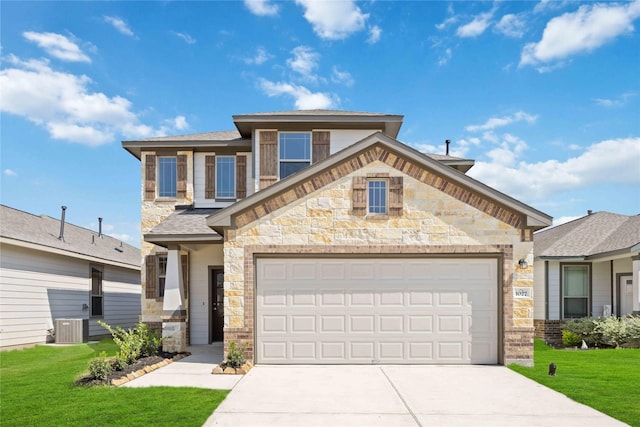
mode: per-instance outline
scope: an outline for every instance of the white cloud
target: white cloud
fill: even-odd
[[[14,171],[10,169],[5,169],[3,172],[4,175],[7,176],[17,176],[17,173]]]
[[[538,116],[529,114],[523,111],[519,111],[514,114],[509,116],[499,117],[495,117],[491,118],[481,125],[468,125],[465,129],[470,132],[482,131],[491,130],[500,127],[506,126],[512,123],[516,122],[525,121],[529,123],[534,123],[537,119]]]
[[[252,13],[259,16],[273,16],[278,14],[279,9],[278,5],[273,4],[268,0],[244,0],[244,4],[249,10]]]
[[[607,108],[620,107],[626,105],[629,100],[636,95],[634,92],[627,92],[614,99],[605,99],[599,98],[595,99],[596,104]]]
[[[490,23],[491,18],[493,17],[494,11],[483,13],[476,16],[475,15],[474,19],[470,22],[457,28],[456,34],[460,37],[476,37],[482,34],[486,30]]]
[[[454,15],[455,16],[451,16],[446,19],[442,23],[438,24],[435,25],[436,29],[441,30],[442,30],[454,24],[458,21],[459,17]]]
[[[24,32],[23,35],[26,39],[37,44],[41,48],[45,50],[49,55],[65,61],[76,62],[91,62],[91,60],[86,54],[82,52],[79,46],[64,36],[59,34],[47,32],[42,33],[32,32]]]
[[[129,138],[141,138],[153,136],[183,125],[183,120],[177,120],[172,126],[155,129],[140,122],[138,117],[132,110],[131,101],[119,96],[110,97],[101,92],[92,92],[89,88],[93,83],[90,78],[84,75],[76,75],[54,70],[46,60],[33,60],[23,61],[13,55],[9,55],[6,61],[13,66],[0,70],[0,89],[2,93],[2,102],[0,109],[4,112],[20,116],[46,129],[52,138],[91,146],[95,146],[113,141],[117,134]]]
[[[118,17],[112,16],[104,16],[104,21],[112,25],[116,30],[125,35],[130,36],[135,36],[133,32],[128,25],[124,20]]]
[[[640,16],[640,1],[637,0],[631,3],[619,4],[606,3],[602,4],[582,5],[576,12],[566,13],[552,19],[547,23],[540,41],[536,43],[529,43],[525,45],[521,53],[520,66],[530,65],[539,66],[539,71],[548,71],[549,67],[544,64],[561,61],[573,55],[585,52],[589,52],[611,41],[622,34],[634,32],[632,22]]]
[[[514,14],[505,14],[495,26],[496,31],[510,37],[521,38],[524,34],[525,26],[526,24],[522,17]]]
[[[517,162],[508,165],[492,162],[477,161],[474,167],[469,171],[469,175],[485,183],[518,199],[530,201],[541,201],[550,196],[596,184],[640,184],[640,138],[635,137],[601,141],[586,148],[584,152],[577,156],[564,161],[550,160],[535,163]]]
[[[312,92],[304,86],[281,82],[276,83],[263,79],[259,79],[258,84],[260,88],[267,96],[272,97],[286,95],[293,97],[295,101],[295,107],[298,109],[326,109],[335,108],[337,101],[337,97],[321,92]]]
[[[189,128],[189,125],[185,117],[180,115],[181,116],[177,116],[171,121],[173,126],[171,127],[173,128],[180,131],[185,130]]]
[[[562,8],[568,4],[572,3],[572,0],[542,0],[538,3],[537,3],[533,10],[534,13],[539,13],[544,12],[548,10],[554,10]]]
[[[317,77],[314,73],[318,66],[318,62],[320,55],[307,46],[298,46],[291,51],[294,57],[287,60],[287,64],[292,70],[300,75],[307,80],[316,81]]]
[[[312,26],[316,34],[323,39],[334,40],[344,39],[356,32],[361,31],[364,27],[369,15],[363,13],[353,0],[329,1],[305,0],[296,0],[297,4],[302,6],[305,10],[304,17]]]
[[[369,29],[369,36],[367,40],[367,43],[371,44],[375,44],[376,43],[380,40],[382,32],[382,30],[379,26],[375,25]]]
[[[341,71],[338,67],[334,66],[332,69],[332,76],[331,78],[333,82],[343,84],[348,87],[353,86],[354,80],[352,76],[349,72],[345,71]]]
[[[180,38],[188,44],[194,44],[198,41],[195,39],[187,33],[177,32],[173,31],[172,33],[176,36]]]
[[[438,61],[438,65],[441,66],[446,65],[452,57],[452,49],[450,48],[446,48],[444,52],[440,57]]]
[[[247,57],[243,59],[245,63],[250,64],[260,65],[272,58],[273,56],[268,53],[264,48],[260,47],[256,50],[256,54],[252,57]]]

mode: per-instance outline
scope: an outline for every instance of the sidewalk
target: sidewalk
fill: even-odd
[[[215,389],[232,389],[243,376],[239,375],[212,375],[211,372],[216,365],[223,361],[223,345],[221,342],[208,345],[189,346],[187,349],[192,355],[126,383],[122,387],[143,387],[154,386],[193,387]]]

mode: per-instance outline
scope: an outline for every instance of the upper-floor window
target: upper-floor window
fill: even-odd
[[[90,312],[91,317],[103,317],[103,271],[101,266],[91,266],[91,297],[90,295],[91,303],[91,314]]]
[[[311,164],[311,133],[305,132],[281,132],[279,135],[279,167],[280,179],[283,179],[290,175]]]
[[[236,199],[236,156],[215,156],[216,164],[215,169],[216,173],[215,198],[220,199]]]
[[[388,199],[387,180],[383,179],[367,179],[368,210],[368,214],[388,215],[388,205],[387,201]]]
[[[162,197],[175,198],[177,194],[177,164],[176,157],[158,157],[158,197]]]

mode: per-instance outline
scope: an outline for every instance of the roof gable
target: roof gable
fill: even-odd
[[[45,216],[38,216],[2,205],[0,205],[0,239],[5,243],[9,243],[21,246],[26,246],[48,252],[56,252],[67,256],[93,260],[93,261],[139,269],[141,264],[141,253],[139,249],[114,238],[104,234],[100,237],[98,233],[66,222],[64,228],[64,239],[59,239],[60,233],[60,220]]]
[[[207,220],[207,224],[218,231],[227,226],[243,226],[348,174],[374,161],[379,160],[408,175],[468,204],[517,228],[529,228],[538,229],[551,224],[550,217],[427,156],[380,132],[366,138],[311,166],[256,193],[251,196],[212,215]]]
[[[534,237],[534,248],[535,256],[541,258],[562,258],[595,257],[599,255],[619,251],[629,251],[640,242],[640,215],[629,216],[605,212],[598,212],[567,223],[536,233]]]

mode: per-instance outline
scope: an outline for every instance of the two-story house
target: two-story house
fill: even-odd
[[[533,232],[551,224],[551,217],[465,175],[474,161],[443,155],[425,155],[396,140],[404,116],[398,115],[320,110],[233,115],[236,130],[123,142],[123,147],[142,162],[143,321],[162,330],[167,350],[182,350],[189,344],[236,341],[255,363],[390,363],[531,364],[533,355]]]

